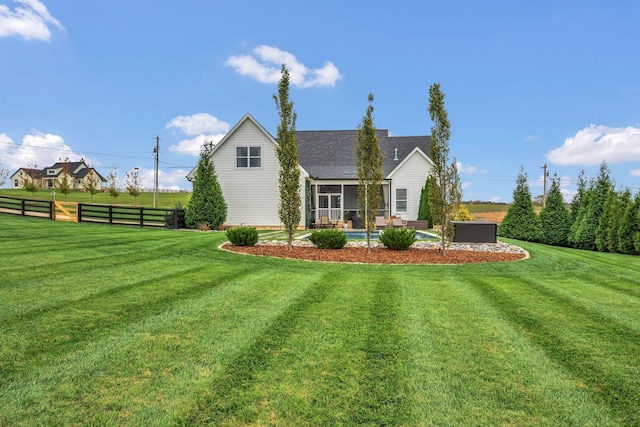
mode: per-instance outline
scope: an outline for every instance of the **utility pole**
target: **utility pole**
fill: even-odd
[[[154,154],[155,166],[154,170],[155,174],[154,175],[154,208],[158,208],[158,177],[159,155],[159,140],[160,140],[159,136],[156,136],[156,145],[153,150]]]
[[[546,162],[541,168],[543,169],[543,207],[547,206],[546,205],[547,183],[547,180],[549,175],[549,171],[548,173],[547,168]]]

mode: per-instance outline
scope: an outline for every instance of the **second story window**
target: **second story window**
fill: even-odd
[[[259,168],[262,166],[261,161],[261,147],[250,146],[248,147],[236,147],[236,168]]]

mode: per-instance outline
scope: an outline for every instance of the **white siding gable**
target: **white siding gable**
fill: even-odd
[[[213,160],[218,178],[227,206],[227,216],[226,225],[237,226],[279,226],[281,223],[278,212],[279,202],[279,164],[276,151],[276,142],[250,115],[246,115],[213,150]],[[261,167],[236,167],[236,147],[261,147]],[[301,174],[301,196],[304,204],[304,170]],[[300,225],[304,225],[304,209],[300,208],[302,213]]]
[[[425,184],[429,173],[433,164],[419,149],[415,149],[387,178],[391,178],[391,204],[390,209],[391,215],[397,215],[406,220],[415,220],[417,219],[421,193],[422,188]],[[396,189],[407,189],[407,212],[396,212]]]

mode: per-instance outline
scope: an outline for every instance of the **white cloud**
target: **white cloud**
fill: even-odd
[[[331,61],[326,62],[322,68],[310,69],[298,61],[296,57],[292,54],[272,46],[261,45],[253,49],[252,55],[239,55],[229,57],[226,64],[234,68],[238,74],[251,77],[262,83],[277,83],[281,77],[281,64],[285,63],[289,71],[290,83],[295,86],[304,88],[311,87],[332,87],[343,78],[338,69]]]
[[[18,4],[12,12],[6,5],[0,5],[0,37],[20,36],[26,41],[32,39],[46,41],[50,40],[51,34],[49,25],[64,29],[58,20],[51,16],[48,10],[44,4],[37,0],[14,0]]]
[[[225,134],[230,128],[229,124],[216,118],[207,113],[199,113],[189,116],[178,116],[169,121],[166,126],[167,129],[172,128],[177,128],[187,135],[195,135],[207,133],[220,133]]]
[[[474,166],[470,165],[464,165],[460,162],[456,162],[456,168],[457,166],[458,173],[467,174],[479,174],[488,172],[486,170],[482,170]]]
[[[529,135],[524,138],[525,143],[526,142],[528,142],[540,140],[540,137],[536,135]]]
[[[604,161],[611,164],[640,160],[640,128],[635,127],[617,128],[593,124],[588,127],[577,132],[575,136],[566,139],[562,146],[551,151],[546,156],[549,161],[562,165],[597,165]]]
[[[169,151],[179,153],[191,155],[195,156],[199,156],[202,146],[208,142],[212,142],[215,146],[224,136],[224,134],[210,135],[203,134],[195,137],[196,138],[182,140],[177,144],[173,145],[169,147]]]
[[[630,172],[630,175],[636,177],[640,177],[640,169],[635,169]]]
[[[195,156],[199,156],[202,145],[207,142],[212,142],[216,145],[226,134],[230,128],[229,124],[216,118],[207,113],[199,113],[189,116],[178,116],[168,122],[166,128],[178,128],[180,132],[190,136],[196,136],[189,139],[184,139],[169,147],[170,152],[180,153]]]
[[[25,135],[21,144],[17,144],[9,137],[5,134],[0,134],[0,157],[6,166],[15,170],[21,167],[34,166],[41,168],[52,165],[54,163],[67,158],[72,161],[78,161],[83,159],[92,166],[96,166],[100,164],[92,160],[85,156],[75,153],[72,148],[65,144],[62,136],[47,133],[45,134],[35,130],[33,134]]]
[[[189,171],[181,169],[175,169],[168,172],[161,170],[158,171],[158,189],[183,190],[187,190],[191,188],[191,184],[185,178]],[[145,189],[152,190],[154,187],[155,174],[153,169],[144,169],[140,168],[140,175],[141,187]]]
[[[500,196],[494,196],[489,199],[490,202],[494,203],[498,203],[502,201],[502,197]]]

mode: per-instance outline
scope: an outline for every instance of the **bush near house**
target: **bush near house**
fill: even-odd
[[[258,239],[258,233],[256,228],[252,227],[239,227],[235,228],[232,228],[226,231],[226,235],[232,245],[239,246],[253,246],[257,243]]]
[[[319,230],[313,231],[309,239],[313,243],[320,249],[340,249],[344,247],[347,241],[345,233],[339,230],[331,229],[326,230]]]
[[[388,228],[381,233],[379,238],[382,244],[389,249],[394,250],[407,250],[416,240],[415,229],[411,228]]]

